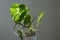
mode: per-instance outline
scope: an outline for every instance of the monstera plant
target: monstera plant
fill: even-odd
[[[15,22],[15,25],[14,25],[14,32],[16,29],[15,29],[17,26],[16,25],[22,25],[18,27],[24,27],[19,29],[16,31],[17,36],[19,37],[21,40],[23,40],[24,37],[32,37],[32,36],[35,36],[35,32],[36,32],[35,28],[34,28],[32,23],[34,22],[35,19],[37,17],[37,15],[33,19],[31,19],[32,18],[31,15],[29,14],[30,9],[27,8],[27,6],[23,4],[12,4],[10,8],[10,14],[12,19]],[[36,23],[36,27],[38,27],[39,23],[44,14],[44,12],[41,11],[37,19],[37,21],[36,21],[37,23]],[[25,28],[27,28],[25,29]],[[26,30],[26,31],[25,31]]]

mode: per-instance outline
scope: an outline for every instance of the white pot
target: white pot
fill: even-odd
[[[27,37],[22,40],[37,40],[37,36],[32,36],[34,37]]]

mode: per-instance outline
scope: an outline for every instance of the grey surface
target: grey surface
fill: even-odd
[[[31,9],[31,12],[30,12],[33,18],[34,16],[34,15],[38,14],[40,11],[44,11],[45,13],[45,14],[41,21],[39,25],[39,29],[37,34],[38,36],[38,40],[60,40],[60,1],[58,0],[21,0],[18,2],[15,1],[17,0],[10,0],[12,1],[6,0],[0,0],[0,40],[18,40],[18,39],[15,35],[13,31],[14,22],[12,20],[9,13],[9,8],[11,5],[11,4],[15,3],[26,4],[28,7],[29,8]],[[35,22],[34,21],[34,23],[35,23]]]

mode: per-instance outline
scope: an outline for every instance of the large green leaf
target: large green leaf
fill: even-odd
[[[19,10],[19,4],[12,4],[10,9],[10,13],[13,20],[13,21],[17,21],[18,20],[20,15]],[[17,18],[17,19],[16,20],[16,18]]]
[[[15,23],[20,23],[23,19],[25,15],[28,11],[27,7],[23,4],[19,5],[20,4],[12,4],[10,9],[10,13],[12,18]]]
[[[45,13],[41,11],[37,19],[37,25],[36,26],[38,27],[40,21],[44,14]]]

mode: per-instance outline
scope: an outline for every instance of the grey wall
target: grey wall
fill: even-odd
[[[31,9],[31,12],[30,12],[33,18],[34,17],[34,15],[38,14],[40,11],[44,11],[45,14],[44,17],[42,19],[39,25],[39,29],[37,34],[38,35],[38,39],[37,40],[60,40],[60,1],[59,0],[19,0],[19,2],[16,2],[16,0],[12,0],[10,1],[10,0],[0,0],[0,40],[18,40],[18,38],[15,35],[13,31],[14,22],[12,20],[9,13],[9,7],[11,6],[11,4],[13,4],[13,3],[26,4],[28,6],[28,8],[30,8]],[[18,0],[17,1],[18,1]],[[35,23],[35,22],[34,23]]]

